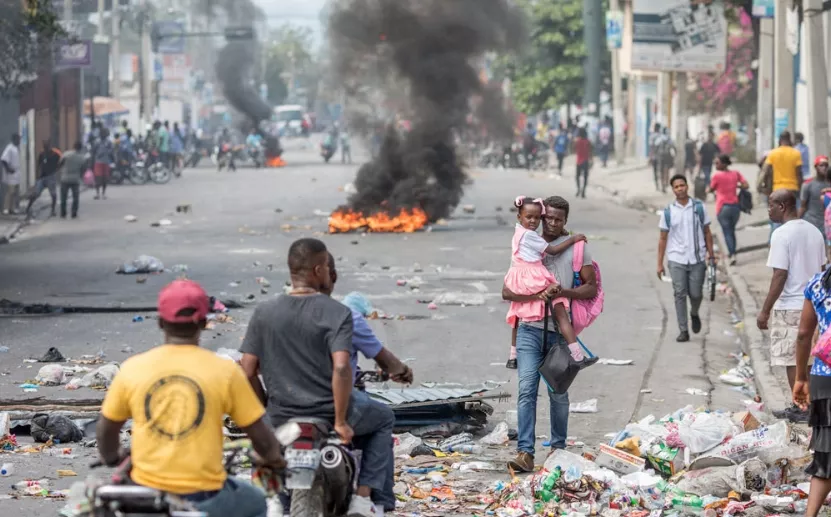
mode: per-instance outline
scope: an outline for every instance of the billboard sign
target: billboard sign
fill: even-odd
[[[157,52],[163,54],[182,54],[185,50],[185,27],[183,23],[172,21],[164,21],[154,23],[153,30],[153,34],[158,37],[158,48]]]
[[[774,17],[775,11],[775,0],[753,0],[752,9],[752,14],[754,17],[765,18],[770,18]]]
[[[92,64],[92,46],[91,41],[86,40],[74,41],[65,41],[59,42],[55,58],[55,68],[89,68]]]
[[[624,13],[621,11],[608,11],[606,14],[606,33],[607,45],[610,50],[613,50],[622,48],[623,40],[623,35]]]
[[[638,70],[661,71],[718,72],[724,71],[727,53],[727,22],[725,18],[723,3],[716,0],[709,4],[695,4],[687,0],[633,0],[632,68]]]

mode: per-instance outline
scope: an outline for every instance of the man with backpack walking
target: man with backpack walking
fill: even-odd
[[[680,331],[676,342],[688,342],[690,338],[687,313],[687,298],[690,298],[690,317],[693,333],[700,333],[702,324],[699,314],[699,309],[703,299],[703,289],[706,273],[706,259],[714,262],[713,241],[710,226],[710,220],[702,202],[689,196],[687,178],[682,174],[677,174],[669,180],[676,199],[664,209],[659,220],[660,235],[659,239],[657,275],[660,280],[665,274],[664,261],[666,256],[673,285],[676,311]]]

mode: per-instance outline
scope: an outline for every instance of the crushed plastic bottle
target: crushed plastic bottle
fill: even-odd
[[[697,496],[693,495],[674,495],[671,500],[671,504],[674,506],[680,506],[696,508],[701,508],[704,506],[701,498]]]
[[[472,454],[476,455],[484,453],[484,449],[479,445],[471,443],[461,443],[463,444],[451,445],[449,448],[449,452],[464,454]]]

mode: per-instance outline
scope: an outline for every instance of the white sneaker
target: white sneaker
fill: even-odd
[[[369,497],[363,497],[355,495],[353,496],[348,510],[347,517],[377,517],[377,509],[375,505]]]

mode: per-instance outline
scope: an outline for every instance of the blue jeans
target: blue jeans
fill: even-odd
[[[540,375],[538,371],[548,351],[554,346],[567,346],[565,339],[558,333],[549,331],[547,347],[543,350],[543,330],[522,324],[518,327],[516,343],[519,382],[517,407],[518,415],[518,451],[535,455],[537,398],[540,381]],[[569,412],[569,394],[555,394],[546,388],[549,398],[550,420],[550,434],[551,448],[563,450],[566,446]]]
[[[738,204],[725,204],[718,214],[717,218],[723,232],[729,256],[735,256],[737,247],[736,234],[736,227],[740,218],[741,210]]]
[[[391,492],[390,465],[393,461],[392,451],[392,435],[395,418],[391,408],[379,402],[371,400],[365,393],[356,391],[352,393],[350,412],[348,422],[355,434],[354,446],[362,451],[361,467],[359,476],[358,485],[370,487],[375,495],[372,500],[383,499],[382,495],[387,495],[387,489]]]
[[[224,486],[219,492],[200,492],[183,496],[183,498],[193,503],[199,511],[206,512],[209,517],[267,517],[267,506],[264,493],[254,486],[235,478],[228,477]]]

